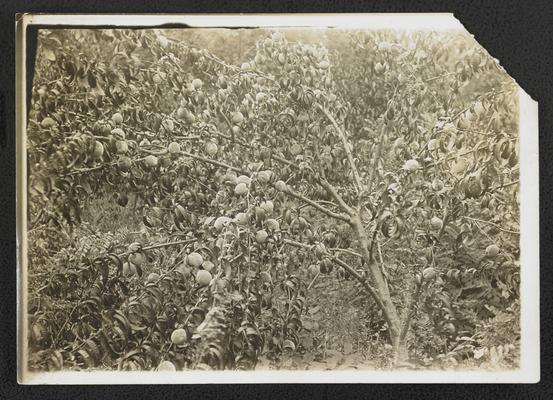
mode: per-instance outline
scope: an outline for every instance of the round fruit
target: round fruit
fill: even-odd
[[[214,142],[210,142],[206,144],[206,152],[209,156],[213,156],[218,153],[218,148],[217,144],[213,143]]]
[[[40,126],[47,129],[53,127],[57,124],[55,120],[49,117],[47,117],[42,120]]]
[[[116,124],[122,124],[123,122],[123,117],[121,113],[116,113],[112,115],[111,120]]]
[[[212,276],[210,272],[206,270],[199,270],[196,275],[196,280],[199,285],[203,287],[208,286],[212,279]]]
[[[413,159],[409,160],[407,160],[404,164],[402,168],[405,170],[410,171],[414,171],[420,169],[420,166],[418,161]]]
[[[202,88],[203,84],[202,80],[201,80],[197,78],[192,81],[192,85],[196,91]]]
[[[261,102],[265,100],[267,98],[267,94],[263,92],[258,92],[255,98],[257,102]]]
[[[234,193],[237,195],[243,195],[247,193],[248,192],[248,188],[246,184],[244,183],[240,183],[235,186]]]
[[[322,61],[318,64],[318,67],[321,69],[327,69],[330,65],[328,61],[324,60]]]
[[[265,242],[267,240],[268,234],[265,230],[261,230],[256,232],[255,239],[257,243],[261,244]]]
[[[317,265],[313,264],[308,267],[308,271],[310,275],[312,278],[316,276],[316,275],[320,273],[320,267]]]
[[[160,277],[160,275],[156,273],[150,273],[147,278],[147,282],[150,283],[156,282]]]
[[[196,252],[193,252],[189,254],[187,260],[188,264],[193,267],[199,267],[203,262],[203,258],[200,254]]]
[[[423,279],[426,280],[432,280],[436,278],[437,276],[436,270],[434,268],[430,267],[429,267],[423,270]]]
[[[286,192],[288,189],[286,183],[281,180],[280,180],[276,182],[275,187],[278,191],[282,192]]]
[[[441,191],[444,187],[444,182],[439,179],[434,179],[432,183],[432,189],[435,191]]]
[[[130,169],[132,165],[132,161],[129,157],[125,156],[123,156],[118,160],[117,164],[118,168],[123,172],[128,172]]]
[[[270,200],[269,200],[262,202],[260,205],[261,208],[264,209],[267,215],[272,215],[274,210],[274,205],[272,201]]]
[[[185,329],[179,328],[173,331],[171,335],[171,342],[176,345],[181,345],[185,343],[187,339],[187,332]]]
[[[231,221],[230,218],[222,216],[217,218],[214,223],[214,228],[218,231],[220,231]]]
[[[290,151],[290,153],[294,156],[301,154],[302,150],[302,146],[296,143],[295,143],[291,146]]]
[[[158,165],[158,159],[156,156],[152,155],[148,155],[144,160],[146,165],[149,167],[154,167]]]
[[[271,171],[260,171],[257,175],[257,180],[262,184],[266,184],[270,181],[272,173]]]
[[[320,272],[324,274],[329,274],[333,269],[333,265],[332,261],[328,258],[324,258],[321,263],[320,266]]]
[[[215,268],[215,264],[213,262],[209,261],[206,261],[202,264],[202,268],[207,271],[210,272]]]
[[[167,149],[170,154],[177,154],[181,152],[180,144],[176,142],[171,142],[168,147]]]
[[[435,216],[431,218],[430,223],[432,230],[439,231],[443,226],[443,221],[439,218]]]
[[[94,159],[98,160],[102,158],[104,152],[104,148],[103,144],[99,142],[95,142],[93,151],[92,156]]]
[[[232,115],[231,119],[233,123],[237,125],[243,122],[244,118],[243,114],[240,112],[234,112]]]
[[[136,252],[138,253],[133,253],[129,255],[129,261],[131,264],[141,266],[144,262],[144,255],[141,253],[140,253]]]
[[[193,113],[188,110],[185,111],[184,119],[187,124],[192,124],[196,122],[196,117]]]
[[[127,276],[134,275],[136,272],[136,267],[133,265],[127,262],[126,261],[123,265],[123,275]]]
[[[452,335],[455,334],[456,330],[456,328],[454,324],[452,323],[446,323],[443,328],[445,332],[446,332]]]
[[[469,165],[468,161],[464,159],[458,159],[452,164],[451,168],[451,172],[456,175],[462,175],[468,167]]]
[[[171,372],[175,372],[176,371],[176,367],[175,366],[172,362],[168,361],[162,361],[158,366],[156,370],[159,371]]]
[[[249,218],[247,214],[243,212],[240,212],[235,216],[234,221],[237,225],[245,226],[248,224],[249,220]]]
[[[500,250],[498,246],[494,244],[488,246],[487,247],[485,251],[486,256],[492,258],[496,257],[499,253]]]
[[[185,329],[179,328],[174,330],[171,334],[171,342],[172,342],[178,346],[182,344],[186,343],[186,339],[188,338],[188,334]]]
[[[125,139],[126,135],[123,129],[119,128],[113,128],[115,129],[111,130],[111,135],[113,135],[116,139],[123,140]]]
[[[124,154],[128,152],[128,145],[126,141],[124,140],[119,140],[115,142],[116,148],[116,152],[119,154]]]
[[[280,230],[280,226],[278,221],[275,219],[267,219],[265,222],[265,227],[270,230],[273,231],[278,231]]]
[[[181,106],[177,109],[176,114],[179,119],[184,119],[188,110]]]
[[[236,183],[243,183],[250,186],[251,180],[248,176],[244,175],[241,175],[237,178]]]
[[[183,263],[179,265],[175,270],[182,274],[184,278],[185,278],[189,277],[191,273],[191,269],[184,263]]]
[[[326,255],[326,246],[322,243],[318,243],[315,247],[315,252],[317,256],[322,257],[325,253]]]

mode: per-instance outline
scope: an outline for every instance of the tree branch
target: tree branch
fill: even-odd
[[[337,248],[330,248],[327,250],[335,252],[342,252],[347,253],[353,256],[360,258],[362,258],[362,255],[349,249]]]
[[[363,191],[363,187],[359,173],[354,161],[349,145],[348,139],[342,129],[338,125],[336,121],[333,117],[324,107],[319,104],[317,104],[318,107],[325,115],[332,124],[341,138],[348,160],[354,176],[355,182],[357,188],[358,194]]]
[[[348,264],[342,260],[327,251],[327,256],[328,256],[357,280],[369,293],[373,299],[377,304],[383,311],[386,319],[387,319],[386,314],[383,303],[378,295],[377,290],[371,286],[367,279]],[[288,239],[283,239],[283,243],[296,247],[310,250],[315,246],[299,242]],[[390,321],[387,322],[390,324]]]
[[[508,233],[519,235],[520,235],[520,231],[515,231],[506,229],[492,222],[474,218],[465,216],[462,216],[462,218],[486,224],[493,226],[501,231]]]
[[[415,305],[419,298],[422,286],[422,280],[416,283],[415,291],[412,297],[405,316],[400,333],[399,340],[402,341],[405,337],[409,329],[410,323],[415,311]]]
[[[341,208],[347,213],[351,216],[352,216],[354,212],[353,211],[346,203],[336,190],[336,188],[325,179],[324,178],[320,178],[319,180],[318,178],[318,183],[336,200]]]
[[[225,163],[201,156],[184,151],[181,150],[178,154],[186,156],[197,160],[224,168],[229,169],[242,174],[250,176],[248,172],[239,168],[235,167]],[[166,149],[158,151],[152,151],[144,149],[140,149],[142,152],[153,155],[160,156],[167,154],[168,152]]]
[[[369,175],[367,183],[367,186],[368,190],[372,190],[371,189],[375,175],[375,171],[376,171],[381,154],[382,150],[382,145],[386,131],[386,125],[385,122],[382,126],[375,154],[371,167],[369,171]]]
[[[350,221],[349,217],[345,215],[336,213],[325,208],[314,201],[293,190],[289,188],[284,192],[295,198],[304,202],[308,204],[332,218],[344,221],[349,223]]]

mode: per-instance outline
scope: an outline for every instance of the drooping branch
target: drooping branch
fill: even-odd
[[[334,127],[339,135],[342,141],[347,157],[349,163],[353,173],[358,194],[363,191],[363,187],[359,173],[356,165],[350,148],[350,144],[343,130],[339,126],[334,118],[324,107],[317,103],[318,108],[322,111]]]

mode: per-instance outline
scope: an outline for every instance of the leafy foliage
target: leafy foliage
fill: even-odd
[[[313,330],[313,318],[305,317],[310,287],[319,275],[352,279],[370,311],[367,338],[384,332],[396,357],[405,346],[420,365],[471,359],[507,367],[519,361],[516,355],[519,277],[518,214],[518,116],[516,86],[472,40],[458,33],[326,31],[320,44],[289,40],[298,33],[256,33],[249,37],[253,45],[240,59],[226,51],[224,60],[205,48],[195,48],[173,32],[130,30],[42,30],[28,128],[29,200],[30,230],[39,237],[30,250],[31,269],[45,279],[33,286],[29,306],[30,366],[39,369],[84,368],[152,369],[173,366],[179,369],[253,369],[261,355],[277,362],[283,354],[306,350],[306,332]],[[110,199],[138,229],[99,238],[91,221],[90,203]],[[93,231],[83,239],[83,228]]]

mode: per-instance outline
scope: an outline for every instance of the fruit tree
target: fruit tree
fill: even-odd
[[[394,364],[429,353],[427,339],[441,344],[439,352],[475,355],[490,341],[483,326],[516,321],[519,288],[518,201],[518,109],[516,85],[470,37],[459,32],[328,31],[323,39],[304,40],[286,32],[266,32],[236,65],[217,56],[215,50],[195,48],[173,31],[133,30],[41,31],[28,125],[29,203],[30,230],[39,238],[30,252],[30,272],[45,278],[29,299],[29,341],[35,368],[104,367],[125,369],[254,368],[259,356],[297,350],[311,278],[350,279],[368,300],[392,350]],[[106,199],[140,219],[140,231],[116,238],[94,236],[94,226],[82,218],[94,199]],[[85,228],[92,231],[76,252],[65,252],[39,235],[50,229],[76,243]]]

